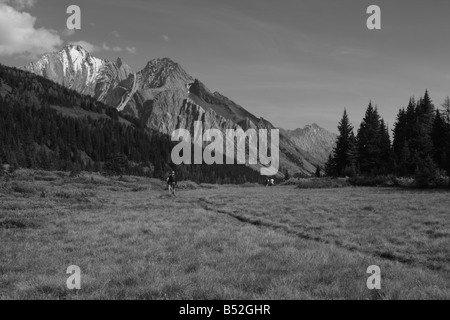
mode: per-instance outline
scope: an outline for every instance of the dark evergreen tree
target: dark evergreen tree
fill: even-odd
[[[290,180],[290,175],[288,171],[289,170],[286,170],[284,176],[284,180],[286,181]]]
[[[433,145],[433,158],[434,162],[438,165],[438,167],[447,171],[449,168],[448,164],[449,160],[447,152],[450,139],[450,132],[448,129],[448,125],[445,121],[439,110],[437,110],[433,125],[431,132],[431,137]]]
[[[441,168],[447,171],[447,173],[450,177],[450,138],[449,140],[450,132],[450,99],[448,96],[444,101],[442,105],[443,109],[443,118],[445,122],[445,130],[444,141],[446,142],[444,147],[445,153],[441,162],[442,163]]]
[[[333,158],[332,165],[333,170],[332,175],[343,176],[345,169],[351,165],[349,157],[349,150],[351,146],[351,138],[353,131],[353,127],[350,122],[348,116],[347,112],[345,109],[343,116],[338,126],[339,135],[338,136],[336,146],[334,149],[334,154]]]
[[[388,174],[392,172],[393,158],[390,135],[389,134],[389,130],[383,119],[380,119],[380,130],[379,151],[380,149],[378,160],[378,170],[380,174]]]
[[[376,108],[373,107],[371,102],[370,102],[365,114],[365,116],[359,128],[357,137],[358,143],[358,153],[360,170],[364,175],[369,175],[378,173],[378,163],[380,151],[380,143],[381,139],[380,130],[380,117]]]
[[[396,122],[394,126],[393,133],[394,137],[392,146],[393,150],[394,164],[396,174],[402,176],[407,175],[408,171],[407,169],[408,165],[407,163],[410,157],[409,153],[408,136],[408,130],[407,115],[405,109],[400,109],[399,113],[398,113]]]
[[[415,177],[418,186],[422,188],[426,188],[432,186],[436,183],[437,177],[437,169],[436,165],[430,156],[428,156],[424,159],[418,159],[417,163],[417,167]]]
[[[431,138],[431,132],[434,120],[435,110],[434,105],[433,105],[429,96],[428,91],[426,91],[424,98],[420,100],[416,108],[416,115],[417,135],[414,140],[414,146],[410,142],[410,147],[413,147],[415,152],[417,152],[419,158],[423,161],[432,154],[433,145]]]
[[[320,166],[316,166],[316,169],[315,176],[319,178],[322,176],[322,170]]]
[[[344,175],[347,176],[352,177],[356,176],[359,172],[358,153],[358,145],[357,140],[353,132],[353,130],[350,135],[349,142],[349,147],[347,153],[348,164],[346,168],[345,169]]]
[[[115,175],[122,176],[127,171],[128,165],[128,160],[126,156],[124,154],[120,153],[113,153],[115,154],[111,154],[107,157],[107,161],[105,162],[104,169],[105,173],[109,175]]]
[[[337,175],[336,172],[334,160],[333,156],[330,153],[328,160],[325,165],[324,172],[325,170],[325,175],[328,177],[332,177]]]
[[[450,97],[447,96],[441,106],[442,106],[443,110],[443,115],[445,120],[447,124],[450,124]]]
[[[430,134],[433,123],[435,114],[435,108],[429,95],[428,90],[426,90],[424,97],[421,99],[419,104],[417,108],[418,109],[417,114],[418,112],[419,121],[423,127],[426,134]]]

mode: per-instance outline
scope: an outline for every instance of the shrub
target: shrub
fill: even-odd
[[[35,174],[35,181],[45,181],[49,182],[58,180],[59,178],[56,174],[52,172],[42,171],[36,171]]]
[[[25,169],[15,169],[12,174],[10,171],[10,175],[12,175],[12,178],[17,181],[34,181],[35,179],[35,175],[33,170]]]
[[[296,178],[289,178],[291,179],[285,181],[280,185],[289,186],[294,185],[298,185],[300,181],[300,179]]]
[[[29,183],[14,181],[11,185],[11,189],[15,192],[25,194],[32,194],[36,193],[36,190],[34,186]]]
[[[400,187],[408,188],[415,187],[416,187],[416,183],[414,178],[400,177],[399,178],[395,178],[395,186]]]
[[[106,174],[111,176],[115,175],[119,176],[123,176],[124,174],[128,169],[128,160],[127,158],[124,154],[118,153],[114,154],[112,154],[108,155],[107,160],[105,163],[103,168]]]
[[[74,178],[78,177],[81,173],[81,166],[77,163],[75,164],[74,164],[69,176],[69,177]]]
[[[425,159],[420,161],[417,168],[415,176],[416,183],[418,187],[423,188],[433,187],[437,186],[437,181],[439,176],[439,172],[436,165],[429,156]]]
[[[333,178],[313,178],[311,179],[299,179],[297,187],[301,189],[317,189],[334,188],[338,188],[347,187],[350,185],[349,184],[345,178],[332,179]]]
[[[385,187],[389,186],[393,186],[395,185],[394,181],[392,177],[382,176],[371,177],[369,176],[356,176],[358,177],[353,177],[348,179],[349,184],[353,186],[368,187],[385,186]]]

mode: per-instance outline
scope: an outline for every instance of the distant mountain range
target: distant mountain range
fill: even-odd
[[[259,129],[275,129],[269,121],[254,115],[233,101],[217,92],[212,92],[199,80],[192,77],[177,63],[168,58],[150,60],[140,72],[133,72],[130,67],[119,58],[114,62],[96,58],[80,46],[68,45],[58,52],[44,54],[39,60],[22,68],[26,70],[63,85],[80,93],[92,96],[103,103],[114,107],[123,113],[137,118],[149,128],[170,135],[175,129],[184,128],[193,131],[195,121],[203,120],[205,128],[216,128],[221,130],[241,128],[245,130],[250,128]],[[317,165],[323,166],[335,143],[336,135],[314,124],[303,129],[292,130],[280,130],[280,166],[291,173],[298,173],[308,175],[314,173]]]
[[[301,128],[293,130],[283,130],[285,135],[287,135],[295,144],[299,148],[306,151],[314,157],[324,163],[328,160],[328,156],[332,153],[337,139],[337,134],[329,132],[321,127],[314,123],[314,124],[305,126],[302,130]]]

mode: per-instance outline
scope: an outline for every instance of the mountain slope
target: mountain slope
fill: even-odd
[[[316,124],[311,124],[302,129],[290,130],[284,130],[284,132],[297,147],[309,153],[310,155],[324,163],[327,161],[328,157],[333,151],[336,141],[337,135],[326,130],[320,127]]]
[[[193,131],[195,121],[202,121],[205,128],[216,128],[221,130],[241,128],[245,130],[250,129],[274,129],[273,125],[268,121],[252,114],[231,100],[217,92],[212,93],[203,83],[189,75],[179,64],[168,58],[158,59],[152,59],[140,72],[133,72],[120,58],[114,63],[93,57],[80,46],[68,46],[58,52],[45,54],[40,60],[23,68],[81,93],[90,95],[102,102],[138,119],[148,128],[169,135],[175,130],[181,128]],[[302,148],[303,144],[292,140],[290,132],[280,131],[280,162],[283,170],[287,170],[293,173],[312,174],[315,170],[315,165],[325,162],[318,151],[315,155]]]
[[[76,171],[83,170],[102,172],[124,173],[164,178],[167,172],[175,169],[170,160],[171,151],[175,144],[168,136],[143,127],[137,119],[120,115],[117,109],[107,106],[90,96],[82,95],[59,84],[29,72],[0,65],[0,165],[5,163],[15,167]],[[181,165],[176,167],[178,177],[182,180],[186,179],[202,183],[232,183],[261,182],[261,177],[257,171],[241,165],[216,166],[198,165]]]

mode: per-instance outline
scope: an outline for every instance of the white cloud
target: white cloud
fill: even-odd
[[[170,40],[169,36],[167,35],[162,35],[162,37],[165,42],[169,42]]]
[[[54,51],[61,46],[63,42],[58,34],[55,30],[35,27],[36,22],[36,18],[25,12],[19,12],[17,8],[34,5],[35,1],[17,1],[0,0],[0,56],[21,55],[33,58],[45,52]],[[17,6],[12,8],[9,4]]]
[[[76,30],[74,29],[71,30],[66,28],[66,30],[65,28],[62,32],[62,35],[68,37],[73,36],[76,32]]]
[[[120,33],[116,30],[111,33],[114,37],[119,38],[120,37]]]
[[[122,48],[117,46],[111,47],[110,47],[104,42],[102,46],[103,50],[108,51],[121,52],[123,49]]]
[[[22,9],[33,7],[37,2],[37,0],[0,0],[0,4],[7,4],[13,7],[18,10],[24,10]]]
[[[130,53],[135,54],[137,50],[136,47],[128,47],[128,46],[124,49]]]
[[[84,49],[90,53],[92,53],[96,52],[101,51],[101,48],[98,47],[86,41],[80,40],[81,41],[70,42],[70,44],[75,45],[79,45],[84,48]]]
[[[102,51],[115,52],[121,52],[125,50],[126,51],[130,53],[135,54],[136,52],[136,47],[128,47],[128,46],[124,48],[119,46],[114,46],[112,47],[108,46],[104,41],[101,46],[97,46],[90,43],[86,41],[80,40],[81,41],[77,41],[69,42],[69,44],[82,46],[84,49],[91,53]]]

